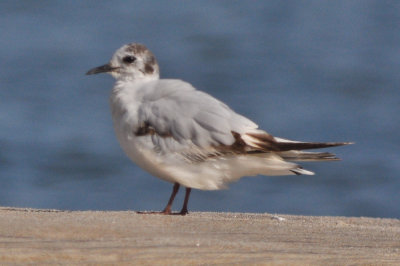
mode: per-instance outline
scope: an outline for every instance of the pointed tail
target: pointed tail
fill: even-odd
[[[295,150],[291,150],[289,151],[281,152],[277,153],[284,159],[290,161],[337,161],[341,159],[335,156],[335,154],[327,152],[308,152]]]
[[[279,151],[302,150],[311,149],[315,149],[333,147],[347,145],[354,144],[351,142],[307,142],[293,141],[275,137],[276,143],[276,147],[277,147]]]
[[[245,143],[252,147],[260,149],[266,151],[283,152],[287,151],[298,150],[315,149],[331,147],[353,144],[352,142],[309,142],[293,141],[281,138],[274,137],[263,131],[260,131],[255,133],[251,132],[241,136]]]

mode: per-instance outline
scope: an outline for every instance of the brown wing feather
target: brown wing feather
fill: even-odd
[[[284,152],[284,151],[297,150],[314,149],[332,147],[346,145],[353,143],[347,142],[302,142],[286,141],[288,142],[282,141],[278,141],[272,136],[266,133],[248,133],[246,134],[254,139],[254,144],[260,148],[265,151]]]

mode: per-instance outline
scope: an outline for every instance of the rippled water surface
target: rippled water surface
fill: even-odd
[[[114,80],[108,75],[84,76],[88,69],[107,62],[115,50],[125,43],[138,42],[146,44],[156,55],[160,64],[162,77],[183,79],[229,104],[233,109],[249,117],[272,134],[288,138],[309,141],[355,141],[356,145],[331,149],[344,160],[340,162],[304,163],[305,168],[315,171],[316,176],[260,177],[245,178],[221,191],[193,191],[189,209],[199,211],[226,211],[288,213],[292,214],[391,217],[400,218],[400,136],[400,91],[400,5],[397,1],[360,1],[189,1],[113,1],[0,1],[0,181],[0,205],[7,206],[80,210],[127,210],[163,209],[173,186],[148,174],[129,161],[119,147],[112,128],[107,98]],[[179,194],[175,209],[180,208],[183,195]]]

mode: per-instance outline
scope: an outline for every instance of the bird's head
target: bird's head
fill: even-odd
[[[155,57],[151,51],[148,48],[141,44],[136,43],[132,43],[123,46],[117,50],[111,59],[109,63],[89,70],[86,74],[88,75],[102,73],[110,73],[115,79],[120,80],[154,79],[159,79],[159,67]]]

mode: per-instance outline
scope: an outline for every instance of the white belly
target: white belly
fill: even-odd
[[[163,159],[160,155],[155,152],[152,146],[152,143],[146,140],[146,136],[137,137],[133,136],[128,136],[116,130],[116,134],[119,142],[122,148],[128,157],[136,164],[143,169],[147,171],[153,175],[166,181],[174,183],[178,182],[168,173],[166,165]]]

